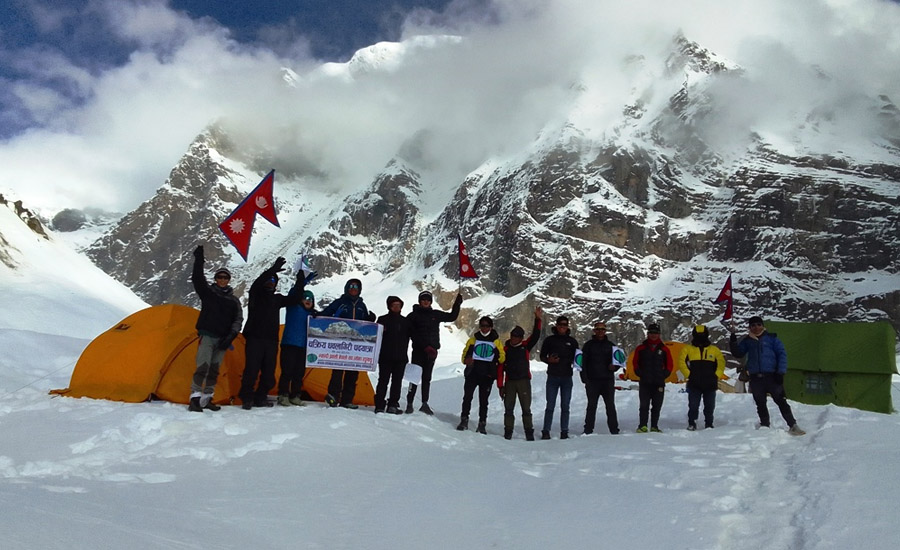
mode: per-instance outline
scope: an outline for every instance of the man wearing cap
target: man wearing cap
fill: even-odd
[[[597,407],[601,395],[604,401],[608,428],[611,434],[618,434],[619,430],[615,400],[615,372],[618,368],[613,361],[613,349],[616,345],[607,338],[607,328],[604,322],[599,321],[594,323],[592,339],[585,343],[582,353],[582,369],[580,375],[581,379],[584,384],[587,398],[587,405],[585,415],[584,434],[588,435],[594,432]]]
[[[561,413],[560,418],[560,439],[568,439],[570,404],[573,385],[573,364],[579,344],[570,334],[569,319],[565,316],[559,316],[551,330],[551,334],[545,338],[540,351],[540,360],[548,364],[547,375],[545,390],[546,400],[541,439],[546,440],[551,438],[550,433],[557,397],[559,396]]]
[[[383,326],[382,341],[378,362],[379,372],[375,395],[375,413],[382,413],[386,411],[390,414],[402,414],[399,404],[402,387],[402,380],[406,365],[409,361],[408,350],[410,341],[411,327],[408,319],[400,313],[404,303],[398,296],[389,296],[386,300],[388,313],[378,318],[377,322]],[[390,384],[390,393],[386,402],[385,398],[388,393],[388,384]]]
[[[456,295],[451,311],[447,312],[432,309],[433,297],[430,291],[422,291],[418,297],[418,304],[414,305],[412,311],[407,317],[411,325],[412,353],[411,362],[422,367],[421,395],[422,404],[419,410],[429,415],[434,414],[428,403],[430,395],[430,384],[432,377],[434,365],[440,348],[440,324],[446,322],[453,322],[458,318],[463,299],[460,294]],[[405,413],[413,413],[413,404],[417,389],[416,384],[410,384],[406,399],[407,403]]]
[[[288,298],[294,299],[298,294],[301,298],[300,304],[286,306],[284,329],[282,334],[280,355],[281,373],[278,383],[278,404],[282,406],[304,406],[301,396],[302,384],[306,369],[307,326],[309,316],[316,317],[314,293],[304,287],[317,276],[317,272],[312,271],[306,276],[302,270],[297,273],[295,282],[288,294]]]
[[[196,358],[196,369],[192,378],[189,411],[202,412],[204,408],[215,411],[221,408],[212,401],[221,363],[227,350],[240,331],[244,319],[240,301],[234,295],[230,285],[231,273],[224,267],[218,269],[214,276],[214,284],[208,283],[203,272],[204,260],[204,252],[202,244],[194,250],[194,260],[191,279],[194,288],[201,302],[201,309],[196,325],[199,337],[199,343]]]
[[[504,422],[504,436],[507,440],[512,438],[514,426],[514,412],[517,398],[522,411],[522,422],[527,441],[534,441],[533,417],[531,411],[532,392],[531,387],[530,355],[540,336],[542,311],[541,307],[536,307],[534,311],[534,320],[531,332],[527,339],[524,339],[525,333],[523,327],[517,325],[510,331],[510,338],[504,343],[505,362],[499,364],[497,382],[500,395],[503,400],[505,409]]]
[[[242,333],[246,339],[245,356],[245,367],[242,375],[239,395],[243,409],[249,410],[253,407],[271,407],[272,403],[268,400],[268,393],[275,385],[275,371],[277,359],[281,308],[298,304],[302,295],[286,296],[275,292],[278,280],[277,273],[282,270],[286,260],[282,257],[278,257],[272,266],[264,271],[252,284],[249,290],[248,309],[248,318]]]
[[[692,332],[692,339],[690,343],[682,346],[677,363],[679,370],[685,375],[688,397],[688,431],[695,431],[697,427],[697,420],[699,416],[699,406],[702,398],[705,428],[714,428],[714,415],[716,395],[719,379],[724,375],[725,361],[720,349],[710,342],[709,332],[705,326],[701,324],[695,326]]]
[[[322,311],[321,315],[327,317],[333,317],[374,322],[376,318],[375,314],[369,311],[361,296],[362,285],[360,279],[352,278],[346,282],[343,295],[335,300]],[[359,372],[355,370],[332,369],[332,373],[325,399],[329,406],[333,407],[340,406],[349,409],[358,409],[357,405],[353,403]]]
[[[736,334],[732,332],[730,338],[730,348],[732,355],[738,358],[747,357],[746,368],[750,376],[750,389],[756,405],[761,427],[770,427],[770,417],[767,405],[767,394],[771,395],[789,428],[789,434],[800,435],[806,434],[797,424],[786,398],[783,381],[787,368],[787,355],[783,344],[776,334],[767,332],[761,317],[754,316],[749,319],[749,333],[738,342]]]
[[[647,339],[636,348],[632,357],[632,368],[636,375],[640,377],[639,386],[639,426],[636,431],[640,433],[655,432],[661,432],[658,424],[665,393],[665,381],[673,369],[674,363],[670,352],[660,337],[660,325],[651,322],[647,327]],[[651,423],[648,431],[648,415]]]

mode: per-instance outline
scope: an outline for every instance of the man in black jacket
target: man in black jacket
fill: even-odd
[[[408,356],[411,328],[409,320],[400,313],[404,303],[398,296],[389,296],[386,301],[389,313],[378,318],[377,322],[383,326],[382,339],[378,362],[379,368],[379,373],[375,396],[375,413],[381,413],[386,411],[391,414],[403,414],[398,405],[402,388],[402,379],[406,365],[409,361]],[[385,402],[389,382],[390,386],[389,399]]]
[[[540,360],[548,364],[546,387],[546,406],[541,439],[550,439],[550,433],[557,396],[559,395],[561,412],[560,417],[561,439],[568,439],[569,408],[573,385],[573,364],[576,351],[579,346],[577,341],[570,335],[568,318],[564,316],[559,316],[552,330],[552,334],[545,338],[540,351]]]
[[[250,410],[253,406],[262,407],[270,407],[274,404],[268,400],[267,394],[275,385],[275,369],[277,359],[281,308],[301,303],[302,296],[298,294],[286,296],[275,292],[278,280],[277,273],[282,270],[286,260],[282,257],[278,257],[272,266],[266,270],[254,281],[249,290],[248,317],[243,333],[246,340],[245,357],[245,367],[241,381],[240,397],[243,409]]]
[[[582,370],[580,374],[581,379],[584,384],[587,398],[587,406],[585,414],[584,435],[590,434],[594,432],[596,413],[599,399],[602,395],[605,404],[608,428],[611,434],[618,434],[619,430],[615,402],[615,372],[618,367],[614,364],[612,355],[615,344],[608,339],[606,323],[597,321],[593,327],[593,337],[584,346],[582,352]]]
[[[527,441],[534,441],[533,417],[531,410],[532,394],[531,387],[530,354],[540,337],[542,309],[538,306],[534,312],[534,318],[532,330],[528,338],[524,339],[525,333],[523,327],[515,326],[510,333],[510,338],[504,343],[505,362],[500,365],[497,382],[500,395],[503,400],[505,409],[504,422],[504,436],[507,440],[512,438],[514,426],[514,411],[516,402],[518,398],[522,412],[522,421]]]
[[[243,319],[242,307],[229,285],[231,277],[230,273],[224,266],[215,272],[213,285],[208,283],[203,272],[203,268],[205,260],[203,246],[197,246],[194,252],[194,260],[191,279],[195,290],[201,302],[201,309],[196,325],[199,337],[199,343],[196,358],[196,369],[192,378],[189,411],[202,412],[204,408],[215,411],[221,408],[212,401],[221,363],[228,348],[239,333]]]
[[[440,348],[440,322],[453,322],[458,318],[463,298],[458,294],[455,298],[451,312],[446,312],[432,309],[433,295],[427,291],[422,291],[418,297],[418,304],[414,305],[412,311],[407,317],[411,323],[412,331],[412,363],[421,366],[422,370],[421,393],[422,404],[419,410],[429,415],[434,414],[428,403],[430,392],[430,383],[432,378],[434,365]],[[408,388],[406,413],[412,413],[414,400],[417,388],[416,384],[410,384]]]

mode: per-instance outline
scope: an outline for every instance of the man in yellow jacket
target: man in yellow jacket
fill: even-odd
[[[693,431],[697,429],[697,421],[699,414],[699,405],[702,398],[704,408],[705,428],[713,428],[716,393],[718,386],[718,380],[723,376],[725,365],[725,360],[720,350],[710,342],[708,330],[704,325],[696,325],[692,332],[692,338],[691,343],[683,346],[676,364],[687,380],[688,404],[688,430]]]

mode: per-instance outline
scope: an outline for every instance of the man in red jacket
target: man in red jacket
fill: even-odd
[[[639,426],[636,431],[640,433],[648,432],[647,425],[649,412],[650,427],[649,431],[656,432],[661,432],[658,423],[665,393],[665,381],[673,369],[674,363],[670,352],[660,337],[660,326],[654,322],[647,326],[647,339],[635,349],[632,359],[632,366],[636,375],[640,377],[639,386]]]

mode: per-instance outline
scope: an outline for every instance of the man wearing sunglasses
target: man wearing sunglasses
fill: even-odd
[[[216,411],[221,408],[212,402],[221,362],[227,350],[240,331],[243,320],[243,314],[240,302],[234,295],[230,284],[231,274],[224,266],[215,272],[213,285],[208,283],[203,272],[205,260],[203,245],[196,247],[193,253],[195,258],[191,277],[193,286],[201,302],[200,312],[196,325],[199,337],[199,343],[196,358],[196,369],[192,378],[190,400],[188,410],[201,413],[205,409]]]
[[[732,332],[730,338],[730,348],[732,355],[738,358],[746,357],[746,369],[750,376],[750,389],[755,402],[761,427],[770,427],[770,417],[767,405],[767,394],[771,395],[785,421],[789,427],[789,433],[793,435],[804,435],[805,433],[797,424],[786,398],[783,382],[787,367],[787,355],[783,344],[776,334],[767,332],[761,316],[750,317],[748,334],[738,342],[736,334]]]

